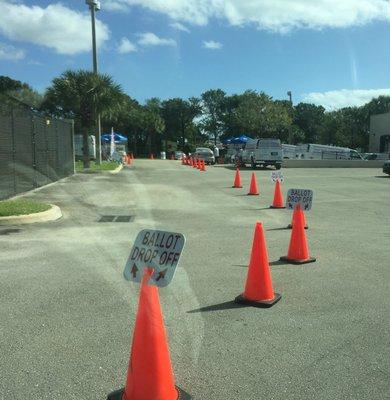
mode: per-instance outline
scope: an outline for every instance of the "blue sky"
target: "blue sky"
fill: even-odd
[[[207,89],[220,88],[231,94],[250,89],[261,90],[279,99],[285,99],[287,90],[292,90],[294,103],[306,101],[322,104],[330,109],[348,105],[359,105],[380,94],[390,94],[389,70],[390,60],[390,3],[385,0],[222,0],[103,0],[98,14],[99,50],[99,71],[111,74],[129,95],[141,101],[154,96],[162,98],[198,96]],[[0,0],[0,73],[27,82],[40,91],[44,90],[53,78],[68,68],[91,68],[89,12],[83,0],[54,1],[34,0],[28,1]]]

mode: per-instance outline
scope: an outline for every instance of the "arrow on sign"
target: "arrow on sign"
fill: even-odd
[[[293,208],[291,203],[289,203],[289,207],[290,209]]]
[[[160,279],[164,279],[167,272],[167,269],[164,270],[159,272],[157,278],[154,280],[159,281]]]
[[[305,210],[309,209],[308,208],[308,204],[305,204]]]
[[[136,275],[139,269],[137,268],[136,264],[134,264],[131,270],[132,275],[133,273],[133,278],[136,278]]]

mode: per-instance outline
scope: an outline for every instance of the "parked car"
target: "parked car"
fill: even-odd
[[[175,160],[181,160],[183,157],[184,153],[181,151],[175,151],[174,156]]]
[[[390,161],[388,161],[384,163],[383,168],[383,173],[385,173],[389,175],[390,175]]]
[[[206,164],[210,165],[214,165],[215,163],[215,158],[214,154],[212,150],[208,148],[196,148],[196,152],[192,155],[197,158],[202,159],[204,160]]]

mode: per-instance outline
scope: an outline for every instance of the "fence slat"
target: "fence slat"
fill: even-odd
[[[0,199],[5,199],[15,195],[49,183],[73,174],[72,122],[53,118],[48,125],[46,118],[24,106],[12,106],[8,104],[0,104]]]

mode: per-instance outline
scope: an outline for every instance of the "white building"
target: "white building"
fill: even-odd
[[[373,115],[370,118],[370,124],[369,147],[369,153],[390,153],[390,113],[381,114]]]

